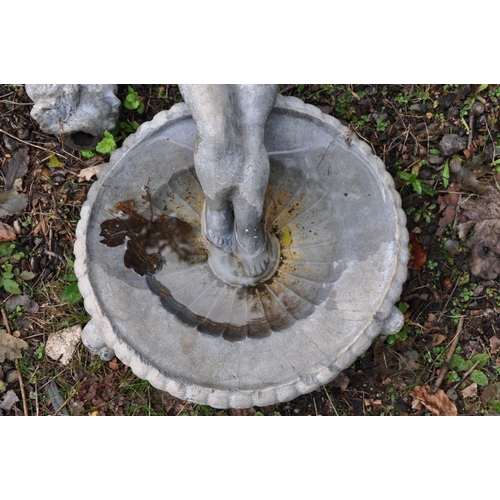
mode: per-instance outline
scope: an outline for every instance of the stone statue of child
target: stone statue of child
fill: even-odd
[[[269,177],[269,160],[264,145],[264,130],[267,118],[275,102],[278,91],[278,85],[192,85],[182,84],[180,90],[197,126],[198,136],[194,154],[195,169],[206,198],[205,215],[205,235],[211,243],[227,252],[232,252],[241,262],[244,274],[248,276],[258,276],[263,273],[269,260],[265,233],[261,225],[264,197]]]

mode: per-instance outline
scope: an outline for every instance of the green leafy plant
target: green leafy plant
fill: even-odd
[[[28,215],[25,220],[21,223],[22,227],[29,228],[27,227],[31,227],[33,221],[30,215]]]
[[[2,242],[0,245],[0,287],[4,288],[7,293],[14,294],[23,294],[19,284],[21,281],[19,268],[13,266],[17,263],[24,259],[25,257],[24,253],[20,252],[16,252],[16,244],[9,242]]]
[[[479,353],[474,355],[469,359],[465,359],[460,346],[458,346],[449,363],[449,371],[446,378],[453,383],[459,382],[461,378],[460,373],[464,373],[475,367],[469,376],[471,381],[478,384],[480,386],[485,386],[489,384],[489,379],[482,369],[485,368],[489,360],[489,356],[488,353]],[[435,362],[435,366],[438,367],[443,363],[449,349],[445,349],[438,347],[433,350],[434,354],[438,354],[440,355]]]
[[[404,186],[406,185],[410,185],[418,195],[422,195],[423,193],[432,195],[434,192],[432,188],[423,182],[419,179],[417,174],[401,171],[396,174]]]
[[[123,133],[125,138],[128,135],[136,132],[139,126],[138,122],[134,120],[135,121],[126,120],[128,121],[119,121],[118,126],[119,130]]]
[[[446,189],[447,188],[449,184],[450,176],[449,164],[448,160],[446,160],[442,172],[443,185]]]
[[[474,292],[466,288],[465,288],[461,291],[460,296],[466,301],[472,300],[470,299],[474,297]]]
[[[138,93],[130,86],[128,88],[128,93],[124,100],[123,104],[126,109],[133,110],[137,110],[138,113],[141,114],[144,112],[145,108],[144,104]]]
[[[20,295],[22,292],[18,284],[15,279],[15,274],[12,272],[13,268],[12,264],[6,263],[1,266],[2,271],[0,273],[0,287],[4,287],[5,291],[11,294],[16,294]]]
[[[95,156],[95,152],[92,150],[80,150],[80,155],[85,159],[90,159],[94,157]]]
[[[437,204],[433,203],[424,202],[422,206],[418,208],[416,207],[409,207],[406,211],[407,215],[413,215],[414,221],[418,222],[422,219],[429,223],[431,222],[431,218],[434,217],[433,209],[435,211]]]
[[[116,150],[116,142],[114,137],[110,132],[106,131],[105,131],[103,139],[100,141],[96,147],[96,151],[102,154],[107,153],[111,154],[112,152]]]
[[[69,271],[66,275],[66,281],[69,283],[65,287],[62,294],[62,299],[67,302],[71,305],[78,303],[82,298],[81,294],[78,287],[77,278],[74,272],[74,262],[68,258],[67,260]]]
[[[43,341],[39,346],[34,352],[36,356],[39,360],[43,360],[45,355],[45,344]]]
[[[485,373],[481,371],[476,369],[477,370],[473,370],[470,376],[470,379],[475,383],[480,386],[487,386],[489,382],[488,378]]]
[[[11,311],[9,315],[8,316],[9,319],[13,319],[21,317],[24,313],[24,307],[20,305],[17,305],[15,309]]]
[[[380,119],[377,119],[376,122],[376,130],[380,132],[384,132],[387,128],[388,127],[388,123],[387,122]]]

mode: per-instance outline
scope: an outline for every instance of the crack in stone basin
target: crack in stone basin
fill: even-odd
[[[188,241],[199,253],[187,262],[169,258],[169,254],[164,256],[166,262],[158,273],[147,276],[147,283],[151,290],[158,295],[165,309],[189,326],[195,327],[201,332],[231,340],[268,337],[272,332],[285,329],[314,312],[314,307],[328,297],[336,277],[335,251],[337,247],[338,222],[334,216],[324,218],[324,213],[335,214],[330,198],[316,179],[309,178],[302,169],[294,168],[287,169],[277,161],[271,161],[271,172],[264,205],[264,226],[276,240],[282,241],[286,230],[291,237],[290,245],[282,247],[276,272],[255,286],[234,287],[218,278],[207,263],[205,249],[197,240],[201,238],[200,202],[204,197],[201,187],[193,169],[178,172],[152,195],[153,205],[165,213],[172,214],[191,225],[192,233]],[[309,249],[305,254],[301,250],[305,243]]]

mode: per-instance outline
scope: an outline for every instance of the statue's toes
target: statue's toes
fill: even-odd
[[[246,276],[254,277],[263,274],[267,267],[269,259],[267,252],[259,254],[255,259],[241,259],[241,263],[243,268],[243,271]]]

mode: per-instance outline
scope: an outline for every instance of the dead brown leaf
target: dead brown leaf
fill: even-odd
[[[94,175],[97,179],[104,165],[103,164],[99,165],[98,165],[85,168],[81,170],[78,176],[78,180],[81,181],[83,180],[90,181]]]
[[[7,191],[13,188],[15,180],[21,178],[28,173],[28,166],[29,158],[28,154],[27,149],[20,149],[15,152],[13,156],[9,161],[5,169],[5,190]]]
[[[28,198],[26,194],[18,192],[14,190],[9,190],[11,191],[0,192],[0,217],[20,212],[24,210],[28,202]]]
[[[185,222],[175,217],[169,217],[160,213],[157,218],[149,220],[137,213],[135,209],[135,204],[133,200],[127,200],[116,204],[115,209],[118,214],[116,218],[106,220],[102,222],[100,236],[104,236],[101,242],[110,247],[114,247],[126,244],[124,259],[125,266],[132,269],[141,276],[147,273],[154,273],[159,267],[163,261],[161,251],[167,247],[171,249],[182,259],[186,260],[192,252],[184,237],[191,231],[191,226]],[[122,213],[125,217],[118,215]]]
[[[466,159],[463,164],[458,156],[454,156],[450,161],[449,167],[459,185],[460,189],[480,194],[484,192],[487,187],[487,183],[478,179],[482,179],[489,170],[488,166],[485,162],[485,156],[481,154],[479,155],[472,155],[471,151],[466,149],[464,152]]]
[[[447,337],[445,335],[441,334],[433,334],[432,337],[432,341],[431,343],[432,347],[438,346],[439,345],[446,341]]]
[[[28,344],[24,341],[16,338],[2,329],[0,331],[0,364],[6,359],[11,360],[19,359],[21,356],[21,350],[27,348]]]
[[[16,239],[16,234],[14,229],[10,226],[2,222],[0,222],[0,242],[7,241],[12,241]]]
[[[434,331],[440,331],[442,328],[437,317],[434,313],[429,313],[428,317],[423,326],[424,331],[427,333]]]
[[[333,381],[334,386],[339,387],[342,392],[346,390],[348,386],[350,381],[348,377],[343,370]]]
[[[118,371],[119,369],[119,365],[117,361],[117,358],[113,358],[110,362],[109,360],[109,368],[114,371]]]
[[[461,391],[462,395],[464,399],[477,395],[477,383],[471,383],[471,384]]]
[[[14,391],[10,390],[9,389],[5,395],[0,403],[0,409],[7,411],[10,411],[12,407],[15,403],[19,401],[18,397],[17,396]]]
[[[410,239],[409,244],[410,253],[411,257],[408,263],[408,268],[416,270],[420,270],[423,266],[426,260],[426,255],[425,250],[423,245],[420,241],[417,235],[413,232],[409,232]]]
[[[490,384],[482,389],[481,396],[481,400],[483,404],[488,404],[490,401],[499,399],[498,398],[498,389],[496,383],[490,383]]]
[[[490,348],[493,355],[499,352],[500,350],[500,340],[498,337],[494,336],[489,339]]]
[[[454,403],[449,398],[443,390],[439,389],[434,393],[428,385],[416,386],[410,395],[421,402],[429,411],[438,416],[454,416],[458,415],[457,409]]]
[[[438,201],[440,206],[441,217],[439,221],[439,226],[436,232],[436,236],[440,236],[443,234],[444,230],[448,224],[454,223],[457,212],[457,208],[459,200],[459,194],[454,186],[450,184],[449,188],[450,192],[443,196],[438,197]]]

